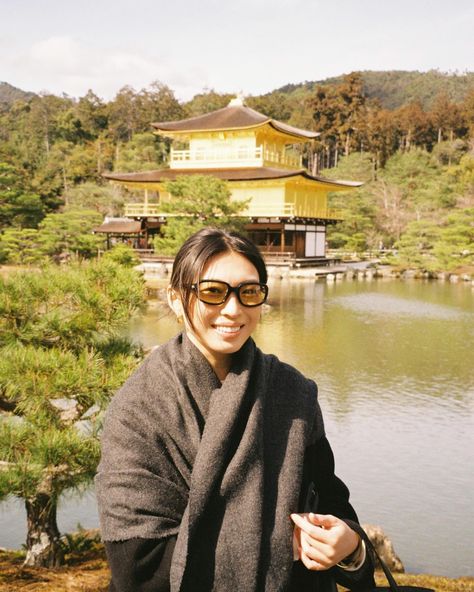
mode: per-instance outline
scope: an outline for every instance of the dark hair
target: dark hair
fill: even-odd
[[[257,247],[247,238],[239,233],[213,227],[207,227],[200,230],[187,239],[181,247],[174,260],[170,283],[171,288],[180,295],[186,320],[190,323],[189,312],[191,293],[191,285],[199,280],[206,265],[212,258],[220,254],[234,252],[240,254],[252,263],[256,269],[261,283],[267,283],[267,269],[262,256]]]

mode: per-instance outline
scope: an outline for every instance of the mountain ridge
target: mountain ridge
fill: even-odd
[[[350,72],[361,74],[364,92],[369,99],[378,99],[383,107],[393,110],[414,101],[420,101],[424,108],[429,108],[435,97],[441,92],[446,92],[450,100],[456,103],[461,102],[469,91],[474,89],[474,72],[452,73],[445,73],[438,70],[430,70],[426,72],[401,70],[384,70],[380,71],[367,70]],[[342,83],[346,74],[341,75],[317,81],[307,81],[296,84],[288,84],[272,91],[290,95],[296,95],[311,91],[318,86],[338,85]]]
[[[430,70],[426,72],[402,70],[366,70],[357,72],[362,78],[364,92],[369,99],[378,100],[385,109],[393,110],[414,101],[419,101],[425,109],[430,107],[432,102],[437,95],[442,92],[446,93],[451,101],[457,103],[462,101],[469,91],[474,90],[474,72],[452,73],[445,73],[438,70]],[[319,86],[337,85],[343,82],[346,73],[316,81],[306,81],[299,83],[289,83],[271,91],[254,97],[268,96],[278,92],[293,98],[301,98]],[[4,81],[0,82],[0,103],[11,105],[17,100],[23,100],[27,101],[39,95],[32,92],[22,90]]]
[[[18,100],[28,100],[38,95],[35,94],[35,93],[23,90],[10,84],[10,83],[4,81],[0,81],[0,103],[4,103],[11,104]]]

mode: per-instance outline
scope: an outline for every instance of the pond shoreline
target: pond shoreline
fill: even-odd
[[[269,278],[282,279],[311,279],[315,280],[322,279],[330,282],[345,279],[351,280],[394,279],[414,279],[443,281],[453,283],[463,283],[474,288],[474,268],[470,267],[450,272],[446,271],[430,272],[419,269],[401,269],[394,266],[383,264],[378,260],[370,260],[368,261],[359,261],[343,262],[337,265],[325,266],[292,267],[288,265],[277,265],[267,264]],[[163,262],[158,261],[151,263],[141,263],[134,268],[142,272],[147,284],[159,279],[163,280],[171,276],[172,262]],[[0,275],[5,276],[11,273],[36,270],[37,268],[29,266],[20,266],[0,265]]]
[[[293,268],[281,266],[267,265],[269,280],[308,280],[325,282],[329,284],[344,281],[362,281],[369,282],[375,280],[399,280],[403,281],[410,280],[417,280],[427,282],[445,282],[453,284],[460,284],[474,289],[474,269],[463,270],[463,273],[453,273],[443,272],[435,273],[412,269],[402,271],[392,266],[378,264],[373,262],[356,262],[327,267],[309,267]],[[171,262],[149,265],[138,265],[137,270],[142,271],[149,297],[158,299],[166,302],[166,288],[171,272]]]
[[[23,556],[17,551],[0,550],[0,592],[40,592],[46,589],[50,592],[107,592],[110,575],[103,546],[99,543],[95,548],[82,552],[71,553],[68,557],[65,565],[57,569],[22,567]],[[396,581],[401,585],[407,585],[431,587],[438,592],[474,592],[474,577],[467,577],[451,578],[426,574],[396,574]],[[376,579],[377,585],[387,585],[382,573],[376,572]]]
[[[283,279],[287,278],[304,279],[324,279],[329,282],[346,279],[351,280],[394,279],[408,280],[409,279],[441,281],[448,281],[452,283],[464,283],[468,285],[474,286],[474,270],[464,270],[458,273],[450,272],[430,272],[414,269],[401,270],[392,266],[386,265],[381,265],[376,262],[361,262],[350,264],[340,265],[329,267],[287,268],[283,269],[275,266],[268,266],[269,276]]]

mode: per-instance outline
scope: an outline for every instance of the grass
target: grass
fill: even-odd
[[[103,546],[95,543],[82,550],[72,549],[66,556],[66,563],[63,567],[55,569],[23,567],[24,553],[15,551],[0,551],[0,592],[107,592],[110,575],[105,556]],[[450,578],[429,575],[401,574],[396,574],[397,583],[401,585],[423,586],[433,589],[437,592],[474,592],[474,577]],[[377,574],[376,578],[378,586],[387,586],[383,574]],[[82,542],[75,547],[83,547]]]
[[[72,553],[67,555],[66,563],[63,567],[55,569],[23,567],[24,556],[18,552],[0,551],[0,592],[108,592],[109,572],[103,548],[99,550],[95,548],[78,554]]]

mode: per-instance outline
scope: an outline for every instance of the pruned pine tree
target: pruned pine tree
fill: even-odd
[[[166,224],[162,228],[162,234],[154,239],[154,248],[159,254],[168,255],[175,255],[182,244],[193,233],[206,226],[218,226],[242,231],[245,219],[244,213],[249,201],[231,201],[231,194],[226,182],[209,175],[192,175],[178,177],[173,181],[166,183],[166,189],[170,196],[169,201],[161,203],[163,210],[173,215],[169,217]]]
[[[108,261],[72,265],[66,268],[50,267],[37,272],[19,273],[0,280],[0,499],[15,496],[24,500],[27,517],[26,564],[50,567],[60,565],[63,557],[56,517],[57,502],[64,490],[82,490],[92,481],[99,457],[99,434],[102,414],[116,388],[123,382],[139,361],[141,352],[123,334],[123,325],[144,300],[143,281],[135,271]]]

